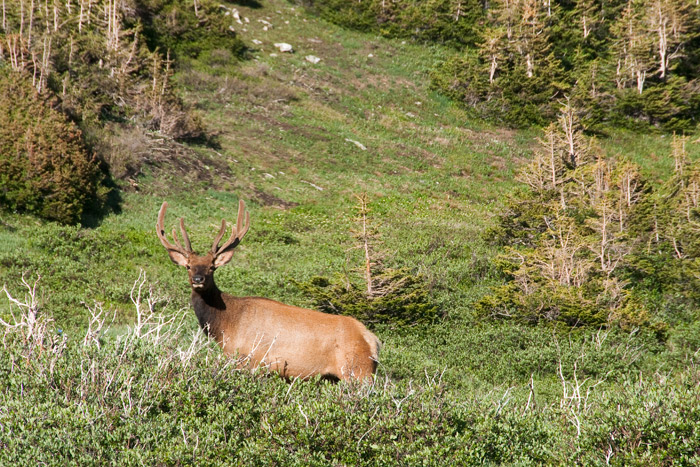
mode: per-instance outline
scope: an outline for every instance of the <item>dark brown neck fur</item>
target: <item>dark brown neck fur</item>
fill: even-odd
[[[203,330],[207,331],[209,337],[219,339],[226,309],[226,305],[223,291],[222,293],[214,283],[212,286],[204,290],[192,289],[191,302],[200,326]]]

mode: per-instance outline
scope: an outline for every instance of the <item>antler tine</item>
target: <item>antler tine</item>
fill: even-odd
[[[184,219],[180,218],[179,222],[180,226],[180,228],[183,238],[184,245],[188,252],[192,252],[192,250],[191,243],[185,228]]]
[[[175,228],[173,228],[172,231],[172,235],[175,245],[182,251],[186,251],[185,248],[183,248],[180,242]]]
[[[245,204],[243,200],[239,200],[239,206],[236,225],[236,229],[237,235],[241,238],[244,236],[248,229],[249,225],[249,213],[245,208]],[[242,222],[244,217],[244,213],[246,221],[243,232],[241,229]]]
[[[163,202],[159,212],[157,220],[156,229],[157,235],[162,244],[167,250],[171,250],[179,252],[186,256],[188,255],[188,251],[185,250],[179,243],[176,236],[174,234],[175,245],[171,244],[167,239],[165,235],[164,224],[164,216],[168,206],[167,202]],[[173,235],[175,232],[173,229]]]
[[[226,222],[223,218],[222,221],[220,230],[213,243],[211,251],[214,254],[216,254],[218,249],[218,245],[225,233],[226,229]]]
[[[243,216],[240,213],[240,206],[239,209],[239,216],[236,227],[237,232],[237,236],[241,239],[245,236],[250,226],[250,216],[247,210],[245,212],[245,223],[242,230],[240,222]],[[245,207],[241,200],[241,204],[243,204],[243,210]]]
[[[250,218],[249,213],[245,208],[245,204],[243,200],[239,200],[239,206],[236,226],[232,229],[232,233],[228,240],[219,248],[215,251],[217,255],[228,249],[235,248],[247,232],[250,225]],[[223,232],[225,228],[225,221],[222,220],[222,231],[220,231],[220,236]],[[245,223],[241,229],[241,225],[241,224],[245,215]]]

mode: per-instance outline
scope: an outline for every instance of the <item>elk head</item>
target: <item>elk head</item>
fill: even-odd
[[[190,284],[194,290],[202,292],[206,291],[214,285],[213,276],[215,270],[229,262],[233,256],[233,252],[247,232],[250,225],[250,217],[245,207],[245,203],[240,199],[238,211],[237,221],[228,240],[222,246],[218,246],[226,231],[226,221],[222,219],[221,227],[209,252],[200,256],[193,251],[189,237],[186,231],[183,218],[179,219],[180,230],[182,235],[183,245],[179,240],[175,229],[172,230],[174,244],[169,243],[165,235],[164,218],[167,207],[167,202],[163,203],[159,211],[156,229],[158,237],[168,253],[170,258],[175,264],[186,267]]]

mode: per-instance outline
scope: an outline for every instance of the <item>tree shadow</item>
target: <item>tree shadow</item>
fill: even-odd
[[[82,227],[89,228],[95,228],[99,226],[107,215],[112,214],[121,214],[122,210],[121,208],[122,198],[120,188],[113,178],[107,167],[101,167],[104,177],[102,186],[108,190],[103,200],[97,200],[85,209],[81,217],[80,223]]]
[[[232,4],[233,3],[238,5],[256,9],[262,8],[262,4],[256,0],[230,0]]]

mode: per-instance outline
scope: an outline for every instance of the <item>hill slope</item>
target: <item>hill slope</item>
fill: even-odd
[[[612,459],[622,465],[670,462],[683,456],[697,459],[697,355],[686,351],[698,343],[692,328],[669,347],[636,332],[581,331],[563,335],[544,328],[474,321],[470,305],[500,280],[489,261],[496,252],[481,236],[500,208],[499,197],[513,188],[515,168],[529,158],[538,132],[506,130],[469,120],[466,113],[429,89],[427,72],[450,51],[341,30],[281,0],[225,5],[242,19],[230,23],[251,49],[249,61],[238,62],[223,50],[183,63],[174,76],[182,99],[196,108],[211,136],[208,145],[178,145],[179,152],[160,153],[157,135],[148,143],[153,153],[142,174],[123,186],[121,213],[108,215],[94,228],[66,227],[15,214],[4,214],[0,226],[0,279],[14,297],[23,297],[22,273],[31,280],[40,274],[41,310],[51,314],[75,345],[55,354],[36,352],[20,338],[10,337],[3,349],[2,369],[14,368],[2,394],[6,429],[0,436],[7,459],[34,444],[42,446],[53,425],[67,426],[54,459],[78,459],[94,450],[118,463],[149,463],[228,462],[232,457],[251,464],[443,464],[446,458],[458,463],[602,463]],[[184,216],[196,250],[209,246],[222,217],[232,222],[239,197],[248,201],[252,227],[230,264],[216,273],[221,289],[239,295],[259,295],[306,307],[312,304],[296,284],[317,276],[353,275],[363,263],[351,231],[356,228],[355,194],[367,192],[387,265],[422,274],[445,317],[433,326],[410,329],[378,327],[384,345],[377,385],[371,389],[294,383],[236,372],[209,347],[199,346],[195,357],[183,355],[190,338],[180,337],[164,343],[124,344],[125,326],[135,322],[135,282],[154,291],[153,308],[169,317],[184,309],[184,331],[198,335],[196,320],[189,310],[186,275],[169,261],[153,232],[157,210],[164,199],[170,203],[167,225]],[[600,143],[609,152],[625,152],[652,174],[669,172],[667,139],[623,134]],[[79,345],[94,302],[116,312],[117,325],[102,337],[102,347]],[[23,425],[26,412],[34,421],[27,436],[13,436]],[[91,380],[82,371],[92,365],[105,371]],[[295,53],[280,53],[275,43],[291,43]],[[139,387],[142,405],[135,409],[131,394]],[[0,303],[0,317],[9,317],[9,303]],[[164,453],[163,441],[177,448]]]

